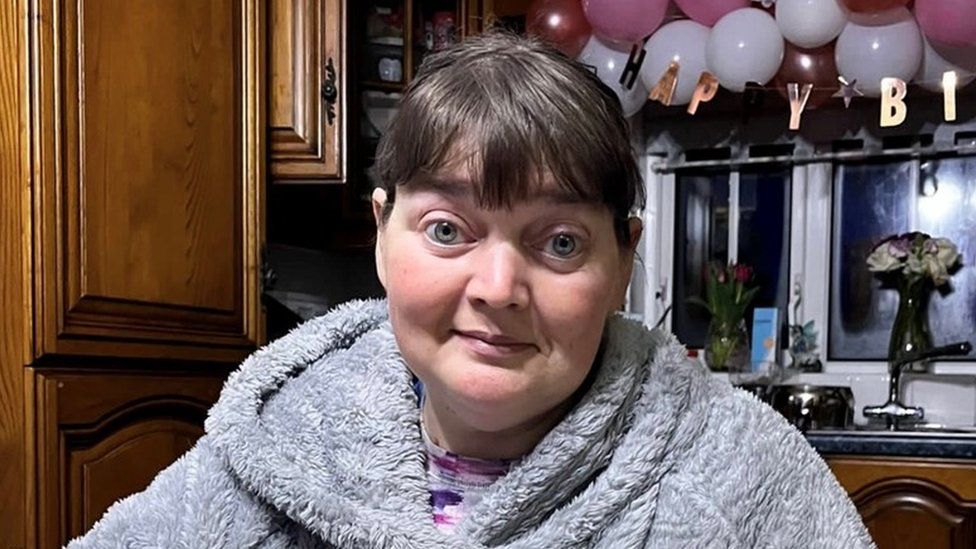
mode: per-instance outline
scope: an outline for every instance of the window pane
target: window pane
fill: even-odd
[[[753,266],[755,270],[755,281],[761,288],[752,307],[779,307],[781,321],[785,322],[786,310],[789,302],[790,214],[791,195],[790,190],[791,170],[787,167],[741,173],[739,188],[740,217],[739,228],[738,261]],[[747,319],[751,319],[751,309],[747,314]]]
[[[677,177],[677,204],[675,240],[675,305],[673,315],[673,329],[679,340],[689,346],[704,347],[709,319],[708,313],[701,307],[687,303],[687,298],[693,296],[704,298],[704,272],[709,261],[727,262],[729,257],[727,246],[729,233],[729,178],[726,172],[680,172]],[[779,307],[784,313],[788,302],[790,169],[777,167],[739,173],[739,203],[738,254],[739,262],[747,263],[756,269],[756,279],[762,288],[752,306]],[[751,310],[746,313],[747,323],[751,318]]]
[[[728,257],[727,247],[729,226],[729,174],[713,171],[678,172],[676,179],[676,197],[675,258],[673,324],[673,331],[684,344],[703,348],[709,319],[707,311],[697,305],[687,304],[687,298],[693,296],[704,296],[704,271],[709,261],[726,262]]]
[[[912,161],[850,164],[838,167],[834,183],[834,210],[832,247],[829,357],[836,360],[885,360],[887,353],[888,340],[898,303],[897,291],[879,288],[879,283],[866,268],[865,260],[874,245],[888,235],[914,230],[952,239],[960,248],[965,266],[950,279],[953,291],[945,295],[935,292],[930,300],[929,321],[934,345],[976,339],[976,273],[971,265],[976,257],[976,158],[954,158],[928,161],[922,170],[921,185],[912,179]],[[923,187],[930,196],[923,196],[919,187]]]
[[[954,274],[950,280],[951,292],[934,292],[929,305],[929,324],[935,346],[967,340],[976,346],[976,189],[976,157],[949,158],[927,162],[922,172],[928,196],[917,194],[918,229],[933,236],[950,238],[960,249],[963,267]]]

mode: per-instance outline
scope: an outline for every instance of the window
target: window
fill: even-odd
[[[816,144],[799,141],[787,151],[782,144],[708,149],[683,148],[668,139],[649,141],[644,158],[649,207],[643,212],[646,230],[640,249],[641,258],[629,302],[630,310],[651,325],[660,323],[687,346],[701,348],[707,338],[708,312],[686,301],[690,296],[704,296],[704,271],[709,261],[738,261],[755,266],[761,291],[755,306],[778,307],[783,323],[815,321],[818,351],[828,373],[884,372],[890,331],[898,305],[897,291],[881,288],[880,281],[867,270],[865,259],[875,244],[888,235],[915,230],[951,239],[959,248],[963,264],[950,278],[951,291],[931,293],[928,321],[935,346],[966,340],[976,345],[976,139],[976,121],[962,131],[957,127],[942,127],[934,134],[879,139],[867,134],[837,142]],[[959,360],[974,364],[973,355]]]
[[[923,159],[902,159],[839,164],[834,173],[832,210],[829,330],[828,352],[830,360],[885,360],[889,334],[898,303],[895,290],[883,289],[865,266],[864,260],[875,244],[888,235],[914,230],[949,238],[959,246],[964,266],[950,279],[951,290],[932,293],[928,317],[934,345],[968,340],[976,345],[976,255],[976,157],[943,157]]]
[[[672,329],[682,342],[693,347],[704,347],[709,318],[707,312],[700,307],[686,304],[690,296],[704,297],[704,283],[709,261],[746,263],[755,268],[755,279],[761,289],[753,306],[777,307],[785,312],[789,297],[789,242],[791,187],[791,172],[789,167],[768,165],[739,170],[719,169],[680,170],[675,177],[674,303]],[[749,310],[746,320],[752,318]]]

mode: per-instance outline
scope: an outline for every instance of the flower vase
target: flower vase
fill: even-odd
[[[914,280],[903,280],[898,284],[899,304],[890,337],[888,355],[891,362],[898,361],[907,355],[930,349],[932,345],[927,319],[927,310],[929,289],[925,279],[918,278]]]
[[[750,366],[749,347],[749,338],[744,319],[734,323],[728,322],[720,322],[713,319],[710,323],[705,348],[705,362],[712,371],[724,371],[734,375],[748,371]]]

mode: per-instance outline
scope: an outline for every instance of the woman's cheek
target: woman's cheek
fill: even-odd
[[[414,235],[410,237],[402,237],[394,240],[389,250],[389,263],[388,276],[390,280],[399,290],[411,293],[423,288],[424,283],[429,283],[431,277],[436,276],[436,271],[432,269],[429,261],[424,256],[424,252]]]
[[[399,252],[393,259],[388,275],[387,293],[392,306],[399,308],[405,313],[422,317],[427,313],[453,301],[449,296],[458,289],[451,282],[453,271],[447,261],[441,258],[425,256],[425,251]]]
[[[609,305],[613,291],[613,281],[604,276],[597,276],[587,273],[576,277],[572,276],[553,283],[540,285],[541,294],[537,294],[537,298],[542,306],[550,311],[552,318],[562,319],[568,327],[585,330],[586,325],[596,319],[602,323],[603,318],[609,310]]]

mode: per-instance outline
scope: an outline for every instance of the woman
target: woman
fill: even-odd
[[[76,547],[608,547],[873,547],[852,504],[815,451],[773,411],[684,358],[684,349],[671,337],[616,316],[630,277],[641,222],[630,215],[642,202],[640,179],[616,98],[587,69],[530,40],[492,32],[427,59],[404,96],[399,114],[381,143],[376,168],[377,270],[388,300],[350,303],[306,324],[251,356],[230,379],[207,421],[207,433],[188,454],[158,476],[148,490],[117,503]]]

